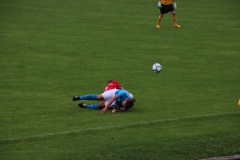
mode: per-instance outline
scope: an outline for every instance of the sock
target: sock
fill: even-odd
[[[94,94],[87,94],[89,95],[79,96],[79,100],[99,100],[97,99],[98,95]]]
[[[174,27],[176,24],[176,15],[172,16],[173,17]]]
[[[86,108],[93,109],[98,109],[98,104],[89,104],[89,106],[88,104]]]

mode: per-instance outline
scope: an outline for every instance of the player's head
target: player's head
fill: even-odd
[[[113,80],[114,79],[111,79],[107,81],[107,84],[111,83]]]
[[[125,100],[122,102],[122,106],[125,107],[126,110],[132,107],[133,107],[133,106],[136,101],[136,100],[132,98],[132,99]]]

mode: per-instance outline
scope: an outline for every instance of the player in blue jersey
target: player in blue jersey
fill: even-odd
[[[104,100],[104,102],[102,102],[95,104],[89,104],[79,103],[78,106],[84,108],[98,109],[102,109],[101,112],[102,113],[107,113],[105,112],[109,109],[107,108],[113,108],[112,113],[115,113],[119,111],[123,111],[127,110],[133,106],[135,101],[135,99],[133,99],[133,95],[127,91],[123,89],[111,89],[113,90],[109,90],[103,93],[98,95],[96,94],[89,94],[81,96],[73,96],[73,101],[80,100]]]

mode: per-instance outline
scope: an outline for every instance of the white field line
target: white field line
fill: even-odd
[[[38,10],[49,11],[58,12],[62,12],[67,13],[65,12],[72,13],[80,13],[85,15],[82,17],[88,17],[99,16],[97,17],[106,16],[119,17],[123,17],[123,15],[115,14],[95,13],[97,12],[83,12],[68,10],[56,10],[44,8],[35,8],[19,6],[15,6],[0,4],[0,6],[11,7],[24,9],[33,10]],[[187,21],[204,22],[221,23],[240,23],[239,21],[232,22],[230,21],[224,21],[208,20],[203,20],[197,19],[199,20],[193,19],[184,19],[178,18],[179,21]],[[134,18],[149,19],[156,19],[156,15],[155,17],[154,15],[150,17],[144,16],[140,16],[134,15],[132,16],[128,15],[124,15],[124,17]]]
[[[132,126],[139,126],[145,124],[155,123],[162,122],[168,122],[181,120],[190,119],[202,118],[206,117],[210,117],[226,115],[230,115],[239,114],[240,112],[228,112],[230,113],[215,114],[211,114],[195,116],[183,117],[167,119],[163,119],[150,121],[144,121],[132,123],[122,124],[117,125],[103,126],[91,128],[76,130],[65,131],[61,132],[51,133],[38,134],[27,136],[18,137],[12,138],[1,139],[0,142],[8,141],[12,141],[24,139],[33,138],[39,138],[56,135],[63,135],[71,133],[79,133],[89,131],[99,130],[104,129],[116,128]]]

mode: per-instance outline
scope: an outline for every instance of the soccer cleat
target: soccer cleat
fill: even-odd
[[[174,27],[176,28],[180,28],[181,26],[177,24],[175,24]]]
[[[73,96],[72,100],[75,101],[79,100],[79,96]]]
[[[156,28],[160,28],[160,25],[158,24],[157,23]]]
[[[81,103],[79,103],[78,106],[84,108],[88,107],[87,106],[87,104]]]

